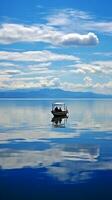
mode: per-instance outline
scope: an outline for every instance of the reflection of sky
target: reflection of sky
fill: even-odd
[[[45,102],[37,101],[11,101],[5,102],[1,101],[0,106],[0,167],[3,169],[18,169],[26,167],[37,168],[44,167],[47,169],[47,173],[51,175],[61,181],[82,181],[87,179],[91,177],[94,170],[112,170],[112,126],[111,122],[112,118],[112,114],[110,110],[112,103],[111,101],[80,101],[67,101],[68,106],[69,110],[69,117],[65,126],[65,128],[54,128],[51,121],[52,117],[50,113],[51,105],[52,101],[43,101]]]
[[[5,102],[1,100],[0,103],[0,132],[5,132],[8,128],[8,133],[11,129],[11,132],[20,131],[21,128],[23,132],[24,131],[27,130],[36,131],[41,128],[45,128],[45,130],[49,128],[51,123],[52,116],[50,112],[51,108],[52,101],[37,101],[39,100],[31,101],[24,100],[22,101],[5,101]],[[100,130],[104,131],[107,130],[111,130],[112,132],[112,110],[111,112],[112,105],[112,101],[110,100],[73,100],[75,101],[70,100],[72,101],[67,101],[67,103],[69,111],[69,115],[68,124],[69,128],[78,129],[87,129]]]
[[[69,104],[70,110],[70,119],[69,117],[70,124],[73,123],[72,125],[78,129],[90,129],[97,130],[97,128],[100,132],[100,130],[104,131],[107,130],[111,130],[112,132],[112,109],[111,111],[112,105],[112,101],[110,100],[77,100],[75,101],[71,101],[70,106]],[[74,118],[74,122],[73,120]]]
[[[50,175],[54,176],[56,178],[61,181],[80,181],[85,180],[91,177],[93,171],[98,170],[112,170],[112,156],[110,151],[110,147],[106,146],[106,152],[104,151],[104,147],[101,146],[101,148],[97,145],[92,144],[88,144],[66,143],[66,142],[62,144],[55,143],[51,143],[46,141],[34,142],[25,142],[17,141],[15,142],[13,141],[6,144],[2,145],[1,144],[0,153],[1,157],[0,161],[0,165],[2,169],[18,169],[26,167],[37,168],[44,167],[47,169],[47,173]]]
[[[67,161],[93,161],[96,162],[99,156],[99,151],[98,147],[89,147],[89,148],[85,145],[74,145],[76,144],[67,145],[63,144],[59,145],[55,144],[56,143],[51,144],[44,142],[42,142],[26,143],[24,141],[23,145],[21,142],[14,142],[4,145],[2,145],[0,149],[1,159],[1,164],[2,168],[8,169],[13,168],[20,168],[29,166],[32,167],[39,167],[40,165],[48,167],[51,166],[56,163],[61,163]]]

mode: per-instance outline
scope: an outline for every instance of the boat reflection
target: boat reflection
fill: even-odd
[[[60,116],[56,117],[54,116],[51,121],[52,121],[52,123],[53,127],[60,128],[65,128],[66,126],[68,116]]]

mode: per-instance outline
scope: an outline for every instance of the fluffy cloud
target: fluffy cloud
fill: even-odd
[[[81,60],[77,57],[72,55],[61,54],[53,53],[52,52],[43,50],[44,51],[35,51],[19,52],[11,52],[1,51],[0,54],[0,60],[4,60],[21,61],[32,61],[41,62],[58,61],[77,61]]]
[[[20,24],[3,24],[0,28],[0,43],[5,44],[9,44],[17,42],[39,42],[50,43],[54,45],[94,45],[98,44],[98,40],[97,36],[93,33],[84,34],[68,33],[63,32],[58,29],[55,28],[47,25],[37,25],[27,26]]]
[[[88,30],[92,30],[105,33],[112,33],[112,21],[108,22],[110,21],[99,21],[97,22],[93,21],[89,21],[91,22],[87,22],[85,25],[85,29]]]
[[[110,76],[112,75],[112,61],[110,60],[108,61],[95,61],[88,63],[78,63],[73,66],[72,67],[71,72],[74,73],[79,74],[77,73],[87,74],[87,73],[91,74],[95,75],[93,74],[100,75],[98,74]]]
[[[72,46],[76,45],[80,46],[81,45],[85,46],[90,45],[95,45],[99,43],[99,39],[98,38],[95,34],[90,32],[91,33],[85,34],[87,35],[82,35],[74,33],[70,34],[64,35],[61,42],[63,45],[74,45]]]
[[[51,15],[46,18],[48,20],[48,24],[52,26],[56,26],[61,28],[60,29],[68,32],[70,29],[72,32],[74,31],[78,33],[86,32],[91,30],[92,31],[96,31],[106,33],[112,33],[112,21],[109,21],[105,20],[105,21],[97,19],[90,14],[90,13],[79,10],[69,9],[63,9],[59,10],[55,10]]]
[[[86,81],[84,78],[84,83],[77,83],[73,84],[75,83],[66,82],[60,83],[60,87],[65,90],[72,91],[77,91],[75,92],[79,91],[77,92],[81,91],[82,92],[87,91],[91,91],[97,93],[108,94],[112,94],[112,81],[109,81],[104,83],[96,82],[97,83],[92,82],[92,79],[90,78],[86,78]],[[88,81],[89,79],[89,83]]]
[[[16,70],[10,69],[12,70],[3,70],[1,71],[0,69],[0,76],[3,75],[15,75],[20,74],[20,71],[15,69]]]
[[[13,63],[9,62],[0,62],[0,67],[16,67],[17,65]]]
[[[88,76],[87,76],[85,77],[84,78],[85,84],[89,86],[92,86],[92,78]]]
[[[14,69],[14,67],[9,69],[4,69],[0,70],[0,87],[3,88],[9,89],[14,88],[12,89],[23,88],[40,88],[44,87],[59,88],[66,90],[75,91],[90,91],[100,93],[104,93],[111,94],[112,92],[112,82],[110,78],[112,74],[112,62],[110,61],[95,61],[87,65],[86,63],[80,63],[73,66],[71,67],[75,69],[69,69],[69,66],[66,68],[58,70],[54,69],[51,69],[51,63],[45,63],[44,67],[44,63],[41,63],[27,66],[24,68],[28,70],[22,70],[23,67],[19,69]],[[78,74],[75,73],[81,73],[81,79],[82,79],[79,84],[79,81],[70,81],[71,74],[72,72],[72,78],[76,76],[77,76],[78,79]],[[99,79],[93,78],[97,76],[99,78],[100,73],[102,76],[100,77],[104,77],[105,81],[102,80],[102,78],[97,81]],[[105,75],[107,75],[107,79],[105,79]],[[64,78],[66,77],[67,79]],[[70,80],[68,81],[65,80]]]
[[[46,87],[55,88],[60,86],[60,82],[59,78],[57,78],[52,75],[46,76],[48,75],[42,76],[43,75],[39,76],[34,76],[36,77],[32,76],[36,74],[29,74],[31,73],[25,74],[27,76],[22,77],[18,77],[12,76],[17,74],[17,72],[13,70],[10,71],[6,71],[4,76],[2,76],[2,72],[1,71],[0,78],[0,88],[13,89],[19,89],[36,88],[41,88]]]
[[[51,27],[49,27],[44,25],[32,26],[34,25],[28,26],[20,24],[3,24],[0,28],[0,43],[4,44],[8,44],[16,42],[24,42],[22,41],[31,42],[41,42],[39,41],[53,43],[53,41],[57,40],[58,37],[60,37],[61,33],[57,31]]]
[[[78,10],[68,9],[63,9],[59,10],[61,9],[57,10],[56,8],[56,10],[52,12],[49,16],[46,17],[46,19],[48,23],[48,25],[53,26],[61,26],[70,25],[72,21],[73,23],[73,21],[76,22],[78,21],[76,20],[87,20],[91,19],[91,16],[86,12]]]
[[[31,52],[16,52],[14,56],[14,52],[5,52],[1,55],[0,59],[3,59],[4,55],[6,60],[13,60],[18,61],[18,65],[16,67],[12,65],[12,68],[11,66],[11,62],[9,62],[10,69],[8,66],[8,62],[3,62],[0,64],[8,67],[6,68],[2,67],[0,70],[0,87],[9,89],[14,88],[12,89],[21,88],[40,88],[44,87],[59,88],[66,90],[75,91],[91,91],[101,93],[112,93],[112,84],[111,80],[112,70],[112,61],[96,61],[88,63],[77,63],[73,65],[60,68],[61,69],[52,68],[52,62],[41,62],[43,61],[42,57],[39,57],[39,61],[38,56],[36,58],[35,51],[33,56]],[[52,53],[47,52],[45,51],[43,55],[43,56],[46,60],[47,61],[53,61],[58,59],[62,60],[66,58],[66,59],[75,60],[75,58],[70,56],[71,55],[62,55],[54,54],[52,58]],[[26,63],[24,67],[22,62],[19,67],[19,61],[38,61],[40,63],[35,63],[30,65]],[[51,57],[47,58],[49,54]],[[73,78],[74,76],[74,81],[71,81]],[[39,51],[36,51],[37,55]],[[62,56],[63,57],[58,57],[58,56]],[[70,79],[71,76],[71,80]]]
[[[97,92],[98,93],[112,94],[112,81],[109,81],[105,83],[97,83],[93,85],[93,90]]]

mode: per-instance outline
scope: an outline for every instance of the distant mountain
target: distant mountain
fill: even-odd
[[[112,98],[112,95],[99,94],[90,92],[78,92],[66,91],[59,89],[50,89],[47,88],[43,89],[24,89],[12,90],[4,91],[0,91],[0,98]]]

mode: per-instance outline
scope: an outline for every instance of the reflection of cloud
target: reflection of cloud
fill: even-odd
[[[94,99],[89,100],[85,99],[80,101],[78,100],[72,101],[70,105],[69,106],[70,112],[71,110],[70,116],[70,120],[68,121],[72,121],[73,118],[74,120],[74,124],[70,125],[78,130],[82,129],[86,129],[96,131],[112,131],[112,125],[111,121],[112,117],[112,112],[110,108],[112,107],[112,101],[110,100],[92,100]],[[81,134],[81,131],[80,132]]]
[[[50,109],[51,102],[47,101],[41,102],[43,101],[28,101],[9,101],[5,102],[1,101],[0,108],[0,141],[1,145],[0,150],[0,164],[1,168],[6,169],[11,169],[27,167],[33,167],[38,168],[43,167],[47,169],[47,173],[55,177],[61,181],[81,181],[91,177],[91,173],[95,170],[112,170],[112,157],[110,154],[111,147],[107,147],[105,152],[105,147],[106,143],[103,143],[102,139],[111,139],[111,132],[99,132],[102,130],[107,130],[111,129],[111,115],[112,117],[111,108],[111,101],[87,101],[89,100],[83,101],[70,101],[70,104],[68,106],[70,111],[70,115],[68,119],[66,128],[53,128],[51,120]],[[80,130],[86,128],[89,130]],[[97,134],[93,131],[91,130],[96,130]],[[97,143],[99,145],[94,145]]]
[[[68,139],[72,138],[76,138],[80,136],[80,133],[76,132],[70,132],[72,133],[67,132],[63,132],[59,130],[57,132],[55,131],[50,132],[46,131],[46,127],[42,128],[38,128],[38,131],[37,128],[33,128],[29,127],[29,131],[28,128],[27,128],[23,130],[22,131],[22,127],[15,130],[14,128],[10,129],[8,126],[6,133],[0,133],[1,134],[0,143],[8,143],[10,139],[11,140],[18,140],[18,138],[22,140],[22,139],[26,141],[38,141],[46,139],[49,140],[58,138],[63,139],[70,138]]]
[[[27,145],[27,149],[25,143],[23,145],[22,142],[16,142],[15,144],[13,143],[9,143],[5,148],[1,149],[0,153],[1,155],[1,164],[0,164],[2,168],[7,168],[5,169],[28,167],[26,166],[35,167],[39,167],[41,163],[42,166],[46,166],[47,168],[55,163],[59,162],[60,163],[66,161],[96,161],[99,155],[99,149],[96,147],[91,148],[90,146],[88,149],[88,147],[81,145],[59,145],[53,144],[53,147],[50,149],[46,146],[44,145],[48,143],[43,142],[43,148],[42,147],[40,151],[40,146],[38,141],[37,146],[35,150],[35,142],[33,147],[33,143],[26,143]],[[40,142],[41,146],[42,146],[42,145]],[[19,148],[18,146],[19,144]]]
[[[4,169],[12,169],[16,168],[31,167],[47,166],[51,165],[53,161],[57,161],[57,159],[55,159],[57,154],[58,153],[50,150],[40,151],[15,151],[11,151],[8,149],[3,150],[0,152],[2,156],[1,157],[0,166]],[[59,157],[58,155],[58,158],[60,161]]]
[[[83,129],[103,131],[112,130],[112,125],[111,121],[112,117],[112,113],[110,108],[112,107],[112,102],[108,100],[106,101],[100,100],[96,101],[96,100],[92,101],[86,100],[81,101],[77,100],[68,102],[68,106],[70,115],[67,121],[66,129],[63,130],[51,128],[51,123],[52,125],[50,112],[51,108],[49,105],[49,101],[44,101],[44,103],[40,105],[40,101],[30,101],[24,100],[26,101],[6,101],[8,102],[1,101],[0,104],[0,130],[1,136],[0,140],[3,141],[10,139],[22,138],[28,140],[34,139],[35,140],[47,138],[67,138],[78,137],[83,133],[82,130]],[[46,104],[48,106],[45,106],[45,102]]]
[[[70,168],[65,166],[60,166],[62,167],[49,167],[48,172],[48,173],[53,175],[54,177],[60,181],[67,182],[65,181],[75,182],[84,181],[90,178],[92,174],[92,172],[86,172],[88,171],[84,172],[86,171],[80,171],[80,169],[76,171],[75,167],[71,170]]]
[[[53,128],[52,127],[51,117],[50,113],[51,107],[49,107],[49,105],[47,101],[44,101],[44,105],[39,106],[39,101],[33,101],[32,105],[32,101],[22,100],[24,101],[9,101],[5,103],[1,102],[0,109],[0,132],[1,136],[0,138],[0,142],[7,142],[10,138],[10,140],[14,139],[15,140],[19,138],[22,139],[29,141],[27,140],[38,140],[42,139],[61,138],[67,138],[78,137],[79,133],[70,128],[62,131],[63,130],[57,129],[57,131]],[[47,106],[45,106],[45,102],[47,103]]]
[[[75,182],[84,181],[89,178],[91,178],[93,172],[95,171],[102,170],[112,170],[112,161],[106,161],[90,162],[74,162],[71,161],[67,162],[63,162],[59,167],[55,166],[50,166],[48,169],[48,173],[52,175],[58,179],[58,180],[62,181],[66,181]]]
[[[22,142],[18,142],[17,144],[16,142],[15,148],[13,147],[14,143],[10,143],[9,147],[7,148],[2,148],[0,151],[1,156],[0,163],[0,167],[3,169],[16,169],[27,167],[38,168],[43,167],[47,169],[47,174],[54,177],[60,181],[66,181],[75,182],[84,181],[89,178],[91,178],[92,173],[97,170],[112,170],[112,158],[109,157],[109,160],[105,160],[105,157],[102,153],[100,156],[100,152],[98,146],[94,145],[78,144],[62,144],[50,143],[51,147],[52,148],[44,148],[40,150],[39,149],[38,143],[37,142],[36,149],[33,147],[33,143],[29,143],[25,149],[23,144],[22,146]],[[28,150],[30,149],[30,145],[32,146],[32,150]],[[47,141],[43,141],[45,145]],[[18,145],[20,145],[20,148],[17,148]],[[104,159],[101,159],[101,155],[102,157]],[[106,154],[106,158],[108,157]]]
[[[68,152],[68,157],[66,157],[67,150],[66,153],[62,156],[65,156],[63,161],[57,165],[58,164],[51,165],[53,166],[48,167],[48,173],[53,176],[60,181],[80,182],[81,180],[81,182],[91,178],[91,177],[94,172],[95,171],[108,170],[112,170],[112,155],[111,157],[106,155],[106,159],[105,160],[105,155],[101,154],[101,156],[99,150],[97,147],[90,145],[82,145],[82,148],[81,145],[77,145],[74,147],[78,150],[71,153],[70,151],[70,155]],[[74,157],[76,157],[76,159],[71,159],[72,154],[74,154]],[[109,153],[111,153],[107,151],[109,150],[106,151]],[[92,162],[95,161],[97,162]],[[70,156],[70,160],[69,158]],[[108,158],[110,159],[107,159]]]
[[[92,161],[96,161],[99,155],[99,149],[96,148],[98,147],[90,148],[92,147],[88,147],[85,145],[86,146],[82,145],[78,145],[72,146],[72,149],[70,144],[70,146],[68,144],[67,149],[65,145],[65,147],[63,151],[62,150],[62,155],[63,155],[65,159],[69,160],[73,160],[71,161],[75,160],[76,162],[76,160],[80,161],[78,160]]]

